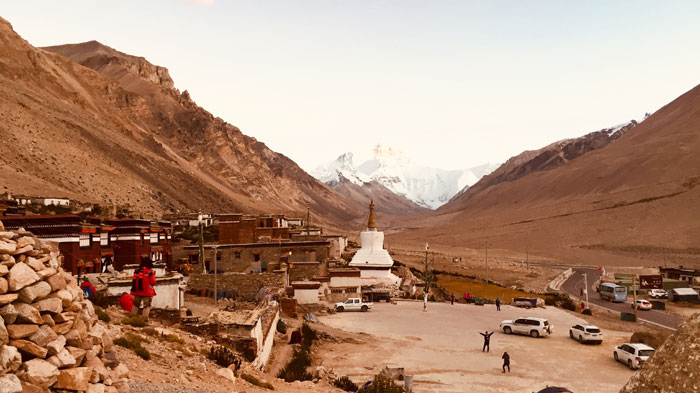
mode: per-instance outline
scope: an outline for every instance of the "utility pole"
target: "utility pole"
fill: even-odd
[[[428,257],[429,247],[427,242],[426,241],[425,257],[424,280],[424,306],[423,311],[426,312],[427,310],[427,302],[430,284],[429,273],[428,261]]]
[[[636,282],[637,274],[634,274],[633,277],[633,284],[632,282],[633,290],[634,301],[633,306],[634,312],[635,322],[637,322],[637,297]]]
[[[529,273],[529,260],[528,245],[526,245],[526,264],[527,270]]]
[[[585,304],[586,308],[589,308],[589,301],[588,290],[587,277],[587,273],[584,273],[584,292],[586,297]]]
[[[307,241],[310,234],[310,206],[307,202],[307,209],[306,228],[306,235]]]
[[[485,247],[485,256],[486,274],[486,281],[487,285],[489,283],[488,274],[488,242],[487,240]]]
[[[217,264],[218,254],[217,245],[214,245],[214,254],[213,258],[214,262],[214,295],[215,305],[217,304],[218,300],[218,290],[217,283],[218,285],[217,278],[217,269],[218,271]]]
[[[204,274],[208,273],[204,262],[203,237],[203,216],[200,210],[198,217],[198,229],[199,247],[199,251],[198,260],[201,267],[202,265],[203,272]]]

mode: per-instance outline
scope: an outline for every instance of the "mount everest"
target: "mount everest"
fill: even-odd
[[[424,208],[436,209],[446,203],[455,195],[466,188],[476,183],[479,179],[495,170],[499,165],[487,164],[463,170],[446,170],[417,165],[401,152],[390,147],[376,145],[364,159],[357,160],[355,154],[349,152],[341,155],[335,160],[312,171],[311,175],[337,190],[349,182],[360,187],[368,187],[374,182],[378,183],[397,195],[403,197]]]

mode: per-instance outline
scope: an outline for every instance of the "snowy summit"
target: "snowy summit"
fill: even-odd
[[[357,166],[354,162],[356,155],[349,152],[341,155],[335,160],[312,171],[311,175],[334,188],[346,180],[360,186],[375,181],[383,185],[396,194],[404,197],[423,207],[435,209],[446,203],[456,194],[474,184],[481,178],[497,168],[497,165],[489,164],[463,170],[447,170],[421,166],[414,163],[402,152],[387,146],[377,145],[372,149],[367,159],[361,161]]]

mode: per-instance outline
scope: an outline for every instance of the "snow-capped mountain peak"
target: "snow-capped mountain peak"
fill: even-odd
[[[436,209],[448,201],[456,194],[465,188],[474,184],[483,176],[494,170],[498,166],[490,164],[464,170],[446,170],[421,166],[414,163],[403,152],[388,146],[376,145],[369,153],[364,156],[368,158],[355,166],[353,153],[345,153],[329,164],[320,166],[310,174],[333,187],[339,184],[342,178],[361,186],[372,181],[376,181],[386,187],[394,193],[408,199],[421,206],[432,209]]]

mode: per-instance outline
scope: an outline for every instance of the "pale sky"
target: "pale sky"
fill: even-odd
[[[12,23],[15,30],[36,47],[97,40],[120,51],[144,57],[151,62],[168,68],[178,90],[188,90],[196,103],[294,160],[307,171],[348,151],[363,151],[380,142],[403,151],[420,164],[447,169],[458,169],[502,161],[527,149],[536,149],[557,140],[605,128],[654,111],[700,83],[700,3],[692,1],[379,1],[344,0],[268,1],[183,0],[143,1],[0,1],[0,15]]]

